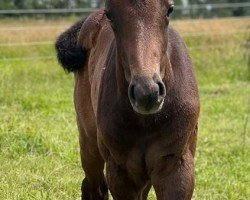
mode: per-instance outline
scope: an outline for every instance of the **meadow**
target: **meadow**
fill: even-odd
[[[53,43],[55,39],[62,31],[77,19],[72,18],[59,20],[0,20],[0,200],[24,200],[37,199],[60,200],[79,199],[81,181],[84,175],[80,164],[78,138],[72,95],[74,82],[73,75],[67,75],[59,66],[56,59]],[[198,20],[172,21],[171,24],[180,32],[186,43],[194,64],[200,92],[201,104],[201,113],[199,123],[199,136],[195,161],[196,169],[196,185],[193,200],[222,200],[226,199],[239,200],[249,199],[250,195],[250,115],[250,43],[250,18],[240,19],[228,19],[216,20]],[[150,200],[156,199],[152,189],[149,196]]]

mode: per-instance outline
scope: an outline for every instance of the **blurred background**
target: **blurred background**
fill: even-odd
[[[57,63],[54,42],[59,35],[80,18],[85,17],[103,5],[103,1],[99,0],[0,0],[0,200],[26,199],[58,199],[62,200],[79,199],[81,182],[84,175],[80,165],[79,154],[78,135],[72,98],[74,83],[74,78],[72,74],[66,74]],[[184,40],[194,65],[201,98],[201,113],[199,123],[199,136],[195,161],[196,185],[193,199],[198,200],[247,200],[250,196],[250,127],[249,123],[250,103],[250,0],[175,0],[175,9],[170,23],[180,34]],[[150,200],[156,199],[153,189],[149,196]]]
[[[48,13],[50,16],[68,16],[73,14],[78,15],[87,14],[97,8],[104,6],[104,0],[1,0],[0,5],[0,15],[7,17],[15,15],[22,16],[26,16],[41,17],[46,15],[48,18]],[[213,0],[175,0],[175,12],[174,18],[178,19],[181,18],[204,18],[227,17],[235,17],[246,16],[250,15],[250,2],[246,0],[219,0],[221,1]]]

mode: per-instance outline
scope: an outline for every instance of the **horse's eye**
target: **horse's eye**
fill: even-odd
[[[108,11],[106,11],[104,12],[106,16],[110,22],[113,22],[113,17],[111,15]]]
[[[167,15],[168,18],[172,13],[174,10],[174,5],[171,5],[168,10]]]

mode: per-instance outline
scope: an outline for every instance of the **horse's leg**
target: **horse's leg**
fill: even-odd
[[[103,171],[104,167],[104,161],[100,155],[96,140],[95,138],[91,138],[90,135],[94,135],[96,133],[88,133],[88,136],[79,126],[80,136],[80,150],[82,165],[83,168],[85,173],[85,177],[82,183],[82,199],[85,200],[107,200],[108,198],[108,191],[105,180]]]
[[[143,189],[138,200],[147,200],[148,194],[152,186],[150,181],[149,183],[147,183],[145,187]]]
[[[109,189],[114,200],[138,200],[140,196],[140,191],[141,191],[143,187],[140,187],[134,183],[134,182],[128,175],[127,171],[119,166],[117,166],[114,162],[110,160],[106,162],[106,178],[108,186]]]
[[[177,164],[173,166],[171,171],[167,170],[166,171],[158,172],[158,174],[154,174],[152,177],[152,183],[155,190],[156,194],[158,200],[191,200],[193,192],[194,186],[194,172],[193,159],[192,155],[190,151],[188,151],[177,163]]]
[[[104,169],[104,161],[101,156],[99,150],[97,140],[97,131],[96,120],[91,100],[91,86],[89,82],[88,67],[84,66],[85,67],[81,68],[75,76],[75,90],[74,95],[75,107],[77,115],[77,121],[79,133],[80,150],[82,166],[85,173],[85,178],[82,183],[82,200],[104,200],[108,199],[108,190],[106,185],[103,171]]]

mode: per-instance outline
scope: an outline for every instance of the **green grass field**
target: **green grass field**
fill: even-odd
[[[78,136],[72,99],[73,87],[73,76],[65,74],[56,62],[54,49],[51,42],[55,40],[56,36],[72,23],[73,18],[66,21],[0,20],[0,200],[59,199],[57,200],[79,199],[81,181],[84,175],[81,169],[79,157]],[[194,63],[201,96],[201,114],[199,124],[199,135],[196,158],[196,186],[193,200],[222,200],[226,199],[241,200],[250,199],[250,115],[250,71],[249,60],[250,19],[241,19],[204,20],[196,21],[172,21],[173,26],[177,28],[185,40]],[[156,199],[152,190],[149,199]],[[34,44],[34,42],[46,42],[43,44]]]

